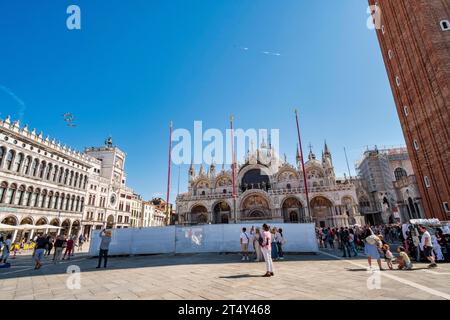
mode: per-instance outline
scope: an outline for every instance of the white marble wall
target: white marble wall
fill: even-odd
[[[222,225],[207,225],[183,227],[177,227],[173,226],[156,228],[129,229],[117,229],[113,230],[113,238],[110,246],[110,250],[109,254],[113,255],[144,254],[185,253],[228,252],[240,252],[240,246],[239,237],[243,226],[247,227],[249,233],[252,224],[224,224]],[[287,241],[284,247],[284,252],[318,252],[318,247],[315,235],[315,228],[313,224],[286,224],[280,223],[275,226],[283,229],[284,236]],[[100,239],[96,230],[91,242],[90,253],[92,256],[96,255],[99,247]]]

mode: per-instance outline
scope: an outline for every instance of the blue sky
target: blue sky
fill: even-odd
[[[0,0],[0,118],[10,114],[14,120],[22,116],[24,122],[76,148],[101,145],[108,135],[112,135],[115,144],[127,153],[128,184],[146,198],[165,193],[168,143],[168,124],[171,119],[175,127],[193,130],[194,120],[202,120],[204,128],[227,129],[229,113],[235,114],[237,128],[280,128],[281,153],[286,153],[290,161],[294,162],[297,139],[293,109],[300,108],[304,145],[313,144],[315,153],[320,155],[325,138],[333,154],[337,175],[347,172],[343,147],[347,148],[350,162],[354,164],[367,145],[402,145],[404,141],[375,32],[366,28],[366,1],[356,0],[337,1],[265,0],[71,0],[8,1]],[[66,9],[71,3],[81,7],[82,29],[71,31],[66,28]],[[76,118],[77,128],[67,127],[61,115],[70,111]],[[186,189],[187,167],[181,167],[181,191]],[[177,192],[178,167],[174,168],[172,200]],[[261,54],[262,51],[278,52],[281,56]]]

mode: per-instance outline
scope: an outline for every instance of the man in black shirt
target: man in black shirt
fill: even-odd
[[[35,269],[40,269],[42,265],[42,260],[44,256],[45,251],[47,248],[49,242],[48,238],[44,235],[40,235],[36,241],[36,245],[35,249],[34,258],[36,263],[35,265]]]

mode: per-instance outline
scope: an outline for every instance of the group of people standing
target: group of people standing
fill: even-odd
[[[250,234],[247,233],[247,228],[244,227],[240,236],[240,240],[242,255],[242,261],[250,261],[249,252],[250,243],[253,247],[254,261],[259,262],[265,261],[267,270],[263,277],[269,277],[274,276],[273,265],[273,260],[284,260],[283,246],[286,242],[283,235],[283,229],[275,227],[271,228],[265,223],[260,230],[260,228],[251,227]]]
[[[50,235],[41,235],[36,239],[36,243],[33,256],[35,263],[35,269],[40,269],[42,266],[42,262],[45,256],[49,257],[53,250],[53,259],[52,259],[55,264],[62,260],[70,260],[70,258],[74,256],[75,252],[75,247],[77,247],[80,252],[86,239],[83,235],[80,235],[78,239],[74,236],[68,237],[63,235],[59,235],[55,237]]]

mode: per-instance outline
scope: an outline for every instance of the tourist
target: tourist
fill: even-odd
[[[349,233],[348,228],[345,228],[341,227],[340,231],[341,243],[341,247],[343,251],[343,256],[344,258],[347,257],[347,252],[350,259],[351,255],[350,250]]]
[[[380,271],[383,271],[379,249],[382,244],[381,240],[376,236],[370,228],[366,228],[365,241],[365,254],[368,256],[368,260],[369,268],[372,269],[372,259],[378,260],[377,261]]]
[[[247,229],[244,227],[240,236],[240,241],[242,256],[242,261],[249,261],[248,250],[248,246],[250,238],[249,237],[247,234]]]
[[[282,229],[280,229],[282,228],[278,229],[275,235],[276,244],[277,246],[278,256],[280,260],[284,260],[283,246],[285,242]]]
[[[275,226],[271,231],[271,241],[272,239],[271,246],[271,254],[272,260],[277,260],[279,259],[277,246],[276,239],[276,234],[277,230]]]
[[[44,255],[49,256],[50,256],[52,250],[54,246],[54,242],[53,237],[49,236],[47,237],[48,243],[46,250],[46,254]]]
[[[407,253],[405,248],[401,246],[399,246],[397,250],[399,254],[399,256],[397,260],[399,270],[411,270],[413,266]]]
[[[7,262],[7,260],[10,254],[11,247],[12,243],[12,235],[10,234],[8,234],[5,241],[3,243],[3,252],[0,260],[0,264],[2,261],[5,265]]]
[[[438,237],[437,235],[433,235],[431,236],[432,240],[433,250],[436,262],[437,261],[444,261],[445,259],[443,254],[442,249],[438,241]]]
[[[429,268],[434,268],[438,266],[435,262],[435,260],[433,252],[433,246],[431,236],[427,229],[424,226],[420,225],[418,230],[422,233],[421,246],[423,250],[425,256],[430,262]]]
[[[328,229],[327,236],[327,240],[331,249],[333,249],[336,247],[334,246],[335,236],[334,231],[329,228]]]
[[[41,268],[42,266],[42,260],[44,256],[46,248],[47,248],[49,239],[44,235],[42,235],[37,238],[36,243],[34,255],[35,263],[35,268],[36,270]]]
[[[54,251],[54,255],[53,259],[54,263],[56,263],[60,261],[62,256],[64,242],[65,242],[62,236],[57,236],[54,246],[55,250]]]
[[[97,269],[101,268],[102,259],[104,259],[104,268],[107,268],[107,264],[109,248],[111,241],[112,237],[112,233],[111,230],[103,230],[100,234],[101,241],[99,251],[99,257]]]
[[[68,256],[68,260],[70,260],[71,255],[74,248],[74,240],[70,237],[69,237],[66,243],[66,249],[63,258],[64,261],[66,257],[66,255]]]
[[[351,252],[355,253],[354,254],[354,257],[357,257],[358,255],[358,251],[357,253],[356,246],[355,241],[356,241],[355,237],[355,233],[353,229],[351,227],[349,230],[349,243]]]
[[[257,227],[253,237],[253,246],[255,249],[256,257],[255,261],[258,262],[264,261],[262,260],[264,259],[263,257],[260,244],[259,244],[261,236],[260,229],[258,228]]]
[[[328,230],[329,229],[324,228],[321,228],[321,239],[320,239],[322,246],[320,247],[324,248],[327,248]]]
[[[261,240],[260,244],[263,256],[266,263],[266,274],[262,276],[264,277],[269,277],[274,276],[273,263],[271,255],[271,251],[272,237],[269,226],[265,223],[263,226],[263,231]]]
[[[78,241],[78,250],[81,251],[82,251],[83,245],[85,241],[85,239],[84,235],[80,234]]]
[[[392,261],[394,257],[391,251],[390,252],[390,247],[388,244],[384,244],[382,247],[382,250],[384,254],[385,258],[385,262],[386,262],[389,269],[392,270],[393,270],[393,266]]]
[[[420,262],[421,257],[420,242],[419,234],[416,228],[413,228],[410,232],[414,248],[415,257],[415,261],[417,262]]]

